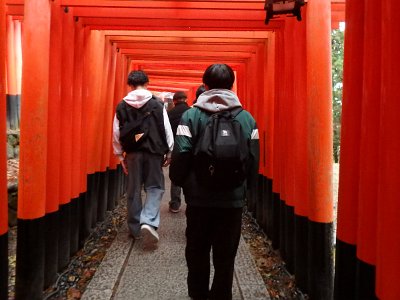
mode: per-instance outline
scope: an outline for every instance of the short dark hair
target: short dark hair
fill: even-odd
[[[138,70],[134,71],[131,71],[128,76],[127,83],[128,85],[133,87],[135,88],[139,86],[142,86],[148,83],[149,81],[147,74],[144,71]]]
[[[175,93],[174,92],[173,101],[177,101],[177,102],[181,101],[185,101],[187,98],[187,97],[186,93],[182,91],[179,91]]]
[[[196,101],[200,95],[206,91],[204,84],[203,84],[199,86],[196,91]]]
[[[235,76],[233,71],[231,67],[225,64],[214,64],[209,66],[206,70],[203,75],[203,83],[208,86],[209,89],[231,89],[235,80]]]

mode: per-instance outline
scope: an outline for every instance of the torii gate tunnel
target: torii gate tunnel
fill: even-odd
[[[288,270],[295,275],[297,285],[313,299],[400,299],[400,255],[400,171],[400,132],[398,122],[400,107],[400,78],[398,74],[400,43],[400,23],[397,18],[399,1],[345,0],[309,0],[302,9],[303,21],[285,17],[274,19],[265,25],[264,0],[185,1],[49,0],[0,0],[0,120],[0,135],[5,142],[6,124],[6,104],[21,99],[21,124],[16,285],[16,299],[41,299],[45,288],[54,282],[57,272],[65,267],[96,225],[114,205],[124,188],[124,177],[111,149],[112,119],[115,107],[126,92],[126,76],[131,69],[144,69],[150,77],[150,91],[186,91],[192,100],[206,66],[221,61],[232,66],[237,78],[234,88],[243,104],[256,118],[260,135],[261,155],[258,183],[249,190],[248,207],[286,262]],[[332,96],[330,34],[340,21],[346,21],[342,130],[337,235],[335,252],[332,233],[334,219],[332,189]],[[0,300],[7,299],[8,247],[6,156],[4,144],[0,152]]]

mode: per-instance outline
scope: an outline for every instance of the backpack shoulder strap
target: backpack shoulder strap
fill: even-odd
[[[243,109],[240,105],[240,107],[236,107],[231,110],[230,109],[230,113],[233,119],[234,118],[239,114],[239,113],[243,111]]]
[[[118,105],[117,109],[118,113],[121,118],[120,120],[119,118],[120,124],[126,123],[124,122],[129,122],[131,120],[131,116],[129,114],[127,110],[127,105],[125,101],[123,99]]]

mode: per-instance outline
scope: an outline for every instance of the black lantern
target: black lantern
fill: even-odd
[[[305,5],[305,0],[267,0],[265,1],[265,5],[266,15],[265,24],[268,24],[270,19],[271,19],[276,15],[291,15],[296,17],[298,21],[301,21],[301,6]]]

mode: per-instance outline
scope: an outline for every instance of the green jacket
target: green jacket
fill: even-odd
[[[182,186],[186,202],[190,205],[208,207],[242,207],[245,205],[246,191],[247,187],[256,179],[258,171],[259,153],[259,147],[258,130],[254,119],[248,111],[242,110],[235,118],[241,125],[250,146],[250,162],[251,168],[246,182],[239,186],[230,190],[220,190],[210,189],[199,185],[193,169],[193,152],[195,147],[194,143],[207,122],[210,115],[218,111],[229,110],[241,105],[236,95],[231,90],[220,90],[215,89],[206,92],[201,95],[194,107],[188,110],[183,114],[179,125],[177,131],[170,169],[170,177],[172,182],[178,186]]]

